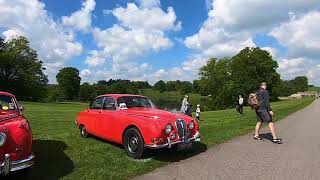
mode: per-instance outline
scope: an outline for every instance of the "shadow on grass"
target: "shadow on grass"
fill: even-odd
[[[23,170],[14,172],[5,177],[0,177],[2,179],[6,179],[29,180],[37,180],[35,179],[44,180],[56,180],[61,178],[67,175],[73,171],[74,165],[72,161],[63,151],[68,147],[65,143],[61,141],[51,140],[33,140],[33,152],[36,157],[34,166],[28,169]]]

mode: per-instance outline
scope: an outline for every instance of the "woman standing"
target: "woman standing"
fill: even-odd
[[[188,114],[189,106],[189,100],[188,102],[189,98],[188,95],[185,95],[184,99],[183,99],[180,111],[182,113],[188,115],[187,112]]]

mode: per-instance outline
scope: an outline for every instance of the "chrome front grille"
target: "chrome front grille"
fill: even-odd
[[[177,131],[178,131],[179,140],[186,142],[188,141],[188,135],[187,126],[184,120],[180,119],[179,118],[176,122]]]

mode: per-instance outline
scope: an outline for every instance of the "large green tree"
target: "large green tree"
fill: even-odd
[[[166,83],[162,80],[160,80],[154,84],[153,89],[157,90],[161,92],[167,91],[166,90]]]
[[[232,80],[237,90],[234,92],[240,93],[246,96],[250,93],[256,91],[259,87],[260,83],[264,81],[268,83],[268,88],[272,99],[277,99],[279,93],[276,87],[280,85],[281,81],[280,76],[276,71],[278,67],[277,61],[274,60],[269,52],[261,49],[257,47],[253,47],[251,48],[247,47],[239,52],[238,54],[233,57],[230,66],[231,70]]]
[[[299,76],[295,77],[292,81],[294,92],[302,92],[307,91],[309,86],[308,85],[308,78],[305,76]]]
[[[230,85],[229,81],[231,80],[230,67],[230,58],[225,58],[221,59],[211,58],[206,65],[201,68],[199,73],[200,77],[199,86],[199,90],[200,94],[205,95],[211,95],[211,107],[209,108],[216,109],[222,109],[228,107],[230,104],[230,98],[225,97],[231,95],[226,90],[228,89]]]
[[[68,67],[61,69],[57,75],[56,76],[60,91],[61,91],[63,95],[65,100],[75,100],[78,98],[80,89],[80,83],[81,79],[79,76],[79,70],[73,67]]]
[[[46,95],[46,85],[48,81],[47,76],[43,72],[45,69],[42,62],[38,58],[36,51],[29,46],[29,42],[26,38],[21,36],[17,36],[5,42],[0,38],[0,90],[4,91],[8,91],[14,93],[19,99],[26,100],[33,100],[35,101],[43,99]]]
[[[268,84],[270,93],[272,98],[277,99],[279,91],[279,86],[281,83],[280,75],[276,71],[278,65],[269,52],[256,47],[250,48],[249,47],[242,50],[236,55],[231,58],[218,59],[214,58],[210,59],[207,64],[201,68],[199,73],[200,77],[198,83],[198,92],[203,95],[211,95],[210,109],[222,109],[233,106],[237,101],[238,94],[246,98],[249,93],[257,91],[261,82],[266,81]]]

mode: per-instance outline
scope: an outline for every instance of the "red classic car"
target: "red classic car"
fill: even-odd
[[[152,149],[177,147],[181,149],[191,146],[193,141],[200,141],[199,125],[196,120],[181,113],[173,113],[155,108],[152,102],[146,97],[138,95],[122,94],[107,94],[96,97],[91,103],[89,108],[79,113],[75,122],[80,130],[81,137],[86,137],[91,134],[116,143],[123,144],[128,155],[134,158],[141,158],[149,147]]]
[[[30,127],[28,122],[25,118],[20,112],[24,109],[21,107],[19,107],[15,96],[9,93],[0,91],[0,174],[7,174],[10,172],[27,168],[33,165],[33,161],[34,157],[31,150],[32,142],[32,135]]]

